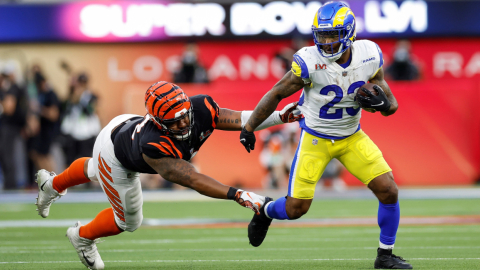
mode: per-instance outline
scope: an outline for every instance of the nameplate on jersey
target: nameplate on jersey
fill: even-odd
[[[362,60],[362,63],[364,63],[375,60],[375,57],[373,56],[371,57],[370,57],[364,60]]]

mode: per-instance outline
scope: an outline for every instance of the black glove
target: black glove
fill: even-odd
[[[240,136],[240,141],[244,146],[246,150],[250,153],[250,150],[254,150],[256,139],[254,133],[255,132],[250,132],[245,129],[245,127],[243,127]]]
[[[378,97],[373,94],[368,90],[364,88],[359,89],[359,91],[363,91],[367,96],[367,97],[357,94],[356,96],[358,104],[363,108],[369,108],[374,109],[377,111],[385,112],[389,110],[391,106],[391,104],[382,88],[377,85],[373,86],[373,87],[378,93]]]

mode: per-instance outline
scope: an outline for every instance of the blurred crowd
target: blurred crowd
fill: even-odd
[[[50,171],[59,171],[78,157],[90,156],[96,136],[99,132],[101,127],[96,111],[97,98],[90,89],[88,75],[84,72],[73,72],[67,64],[63,62],[62,66],[69,80],[67,97],[61,101],[56,92],[51,86],[41,66],[33,64],[24,75],[22,70],[15,61],[5,61],[0,71],[0,179],[3,183],[3,189],[7,190],[36,188],[35,179],[35,172],[41,168]]]
[[[76,72],[65,62],[59,63],[69,82],[61,92],[68,94],[61,100],[49,83],[48,78],[40,65],[33,65],[29,68],[21,68],[18,63],[8,60],[0,63],[0,187],[6,190],[30,188],[36,188],[34,181],[36,171],[41,168],[51,171],[61,172],[64,168],[80,157],[90,156],[97,135],[102,128],[96,111],[98,98],[91,89],[89,75],[85,72]],[[259,163],[265,168],[266,176],[263,182],[264,188],[287,188],[289,172],[299,135],[299,129],[297,124],[281,126],[277,129],[263,131],[260,136],[263,144]],[[421,79],[421,69],[412,52],[409,40],[398,40],[390,57],[385,60],[385,73],[388,80],[410,81]],[[171,69],[173,82],[180,83],[209,83],[207,68],[201,63],[199,46],[192,42],[188,42],[175,65]],[[311,40],[296,36],[291,41],[290,45],[279,49],[275,55],[276,59],[280,61],[286,72],[290,71],[294,53],[300,49],[311,44]],[[344,190],[345,184],[341,178],[343,167],[336,159],[327,166],[319,186],[329,186],[336,190]],[[145,175],[142,179],[144,187],[152,189],[177,187],[157,176]]]

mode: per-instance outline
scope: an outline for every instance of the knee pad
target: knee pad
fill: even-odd
[[[143,215],[142,211],[143,201],[140,182],[135,185],[125,193],[125,201],[126,207],[125,211],[126,219],[126,226],[125,230],[131,232],[132,232],[139,228],[143,220]]]

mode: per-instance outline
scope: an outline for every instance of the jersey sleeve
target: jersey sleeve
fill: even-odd
[[[178,148],[174,143],[171,138],[164,135],[158,137],[154,139],[143,141],[141,145],[141,149],[142,153],[151,158],[156,159],[166,157],[177,158],[181,159],[183,156],[182,152]]]
[[[302,49],[298,51],[293,55],[292,67],[291,70],[297,77],[303,78],[301,79],[307,84],[311,83],[310,77],[310,73],[309,71],[307,62],[308,56],[305,52],[307,51],[306,49]]]
[[[373,66],[374,72],[374,74],[369,78],[371,79],[376,76],[376,75],[381,68],[383,67],[384,61],[383,57],[383,53],[379,46],[374,42],[370,42],[372,43],[371,48],[372,46],[371,50],[376,57],[375,61],[373,61],[374,67]]]
[[[220,109],[218,105],[213,99],[213,98],[207,95],[197,95],[191,98],[194,106],[194,110],[197,106],[199,110],[194,113],[200,113],[201,118],[199,119],[206,119],[203,121],[205,121],[210,122],[207,119],[211,119],[211,125],[214,129],[215,128],[218,122],[219,114],[219,109]],[[196,117],[198,116],[193,116]]]

